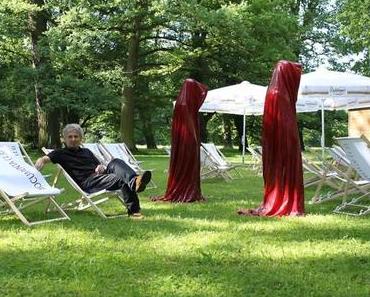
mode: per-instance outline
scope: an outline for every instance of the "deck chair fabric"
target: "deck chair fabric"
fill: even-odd
[[[345,137],[343,138],[337,138],[336,140],[345,153],[352,166],[363,180],[363,184],[360,186],[349,177],[347,180],[348,185],[358,189],[359,194],[349,202],[346,200],[334,210],[334,212],[357,216],[365,215],[370,213],[370,148],[367,140],[359,137]]]
[[[53,186],[57,184],[61,174],[63,174],[65,178],[68,182],[81,196],[80,198],[75,200],[74,202],[61,205],[62,208],[67,210],[68,209],[78,210],[78,211],[87,209],[91,208],[93,210],[101,217],[105,219],[110,218],[114,218],[123,216],[126,214],[112,215],[107,215],[104,211],[99,205],[107,201],[111,198],[117,198],[119,202],[124,205],[123,200],[120,195],[120,190],[114,191],[103,190],[96,192],[92,193],[88,193],[83,190],[72,178],[68,173],[60,164],[56,164],[58,168],[58,171],[55,177],[53,182]],[[52,149],[41,148],[45,155],[46,155],[52,151]]]
[[[212,143],[201,143],[201,164],[203,168],[203,172],[201,172],[201,176],[205,177],[210,176],[219,176],[223,177],[227,181],[233,179],[230,173],[233,169],[240,177],[241,175],[237,168],[238,165],[227,162],[225,157],[219,149]],[[210,169],[207,171],[205,170]]]
[[[129,154],[124,150],[123,149],[121,145],[117,143],[104,143],[103,145],[102,143],[103,152],[104,156],[108,159],[113,160],[111,159],[117,158],[122,160],[128,165],[136,172],[140,172],[141,168],[139,167],[137,162],[133,161]]]
[[[200,149],[200,171],[201,169],[200,175],[201,179],[213,178],[214,177],[220,176],[226,180],[226,181],[230,179],[229,175],[224,175],[222,171],[220,172],[218,167],[214,160],[211,157],[209,153],[205,150],[203,146],[201,146]]]
[[[366,182],[358,178],[353,169],[350,162],[344,152],[340,151],[336,148],[328,148],[328,153],[333,158],[320,166],[303,158],[303,166],[307,172],[311,173],[314,176],[305,181],[305,187],[313,185],[316,185],[315,193],[311,199],[311,203],[321,203],[337,199],[342,197],[342,204],[346,199],[347,195],[357,193],[359,190]],[[322,190],[325,185],[330,187],[332,190],[327,191],[326,193],[322,193]],[[347,182],[351,179],[351,183]]]
[[[32,161],[23,147],[20,142],[0,142],[0,148],[2,147],[11,152],[13,156],[20,160],[24,161],[29,164],[33,166],[33,162]]]
[[[101,164],[106,165],[108,164],[110,160],[104,156],[103,151],[102,153],[101,145],[97,143],[84,143],[81,145],[85,148],[89,149],[99,161]]]
[[[104,143],[100,146],[102,152],[106,159],[111,160],[115,158],[121,159],[122,160],[129,166],[138,174],[140,175],[141,174],[145,171],[153,171],[153,169],[145,169],[141,167],[140,162],[135,159],[132,154],[124,143]],[[153,180],[152,178],[150,182],[148,188],[156,188],[157,186]]]
[[[50,186],[39,171],[32,165],[25,162],[23,158],[17,154],[19,151],[15,153],[14,146],[5,146],[3,142],[0,148],[0,207],[0,214],[15,214],[22,222],[28,226],[32,226],[38,224],[61,220],[69,220],[68,216],[55,200],[55,196],[60,194],[61,190]],[[60,215],[57,218],[34,221],[27,219],[23,211],[26,208],[41,202],[47,202],[47,208],[51,203]]]
[[[316,186],[316,188],[313,196],[311,199],[311,203],[321,203],[332,200],[336,199],[345,195],[344,189],[345,191],[346,180],[345,173],[337,167],[333,165],[333,161],[324,165],[324,164],[319,165],[315,163],[310,161],[302,156],[302,163],[305,173],[309,173],[311,177],[305,179],[304,183],[304,187]],[[328,186],[332,189],[325,193],[321,193],[324,186]]]
[[[262,162],[263,164],[262,157],[262,147],[250,147],[250,146],[246,148],[250,153],[252,158],[251,169],[257,173],[258,175],[262,175],[263,169]]]

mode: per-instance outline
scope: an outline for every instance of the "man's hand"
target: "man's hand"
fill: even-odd
[[[106,171],[106,167],[105,166],[100,164],[101,165],[99,165],[95,168],[95,172],[98,174],[102,174]]]
[[[49,162],[50,160],[51,159],[47,156],[43,156],[45,157],[42,157],[38,159],[37,160],[34,165],[35,165],[35,166],[37,170],[41,170],[45,164]]]

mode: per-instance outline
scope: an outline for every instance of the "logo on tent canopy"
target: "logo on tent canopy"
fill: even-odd
[[[347,95],[347,89],[343,87],[330,87],[329,91],[329,95],[336,96],[342,96]]]

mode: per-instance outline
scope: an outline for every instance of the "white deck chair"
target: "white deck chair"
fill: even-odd
[[[358,189],[361,194],[353,199],[349,202],[345,201],[334,209],[334,213],[340,213],[357,216],[361,216],[370,213],[370,144],[366,138],[353,137],[336,138],[338,143],[345,152],[347,157],[351,163],[352,166],[365,183],[360,186],[348,176],[348,185]]]
[[[109,163],[110,159],[105,157],[104,155],[101,148],[101,145],[97,143],[84,143],[83,142],[82,147],[89,149],[99,161],[101,164],[106,165]]]
[[[204,147],[202,142],[200,147],[200,151],[201,173],[201,179],[204,179],[216,177],[222,177],[225,181],[229,181],[232,180],[232,177],[228,171],[232,168],[231,167],[227,165],[220,165],[217,161],[208,150]]]
[[[210,156],[201,145],[200,147],[200,175],[201,179],[205,179],[215,177],[219,175],[218,168],[217,170],[217,165]],[[170,158],[171,156],[171,147],[166,147],[165,150],[169,156]],[[229,176],[221,176],[226,179],[224,180],[229,180]],[[168,173],[168,169],[166,169],[165,172]]]
[[[305,188],[310,186],[317,185],[313,196],[311,199],[311,203],[320,203],[336,199],[345,195],[346,178],[345,173],[335,166],[333,166],[333,161],[324,165],[320,166],[314,163],[309,161],[302,156],[302,163],[305,173],[309,173],[314,176],[305,180],[304,185]],[[325,193],[320,192],[325,185],[333,189]]]
[[[233,178],[229,172],[233,170],[234,171],[236,172],[239,177],[241,177],[241,173],[237,170],[237,167],[243,166],[240,164],[233,164],[229,162],[227,162],[225,157],[220,150],[216,147],[214,143],[201,143],[201,145],[214,163],[217,168],[217,170],[220,174],[221,175],[227,175],[229,179],[233,179]]]
[[[13,156],[20,160],[21,160],[33,166],[33,162],[32,161],[25,150],[21,143],[17,142],[0,142],[0,149],[1,147],[5,148],[11,152]]]
[[[263,170],[262,163],[262,147],[252,147],[250,146],[245,148],[250,152],[252,158],[251,169],[257,173],[258,175],[262,175]]]
[[[117,198],[120,203],[124,204],[123,200],[120,195],[120,190],[114,191],[102,190],[91,194],[84,191],[81,188],[71,177],[64,169],[61,165],[57,164],[58,170],[53,182],[53,186],[56,185],[60,177],[61,172],[68,182],[82,197],[71,203],[61,205],[62,208],[65,209],[84,210],[90,208],[94,210],[99,216],[105,219],[112,218],[121,217],[126,214],[113,215],[109,215],[105,213],[101,207],[99,207],[100,204],[108,201],[112,197]],[[52,151],[52,149],[41,148],[45,155],[46,155]]]
[[[115,158],[121,159],[122,160],[129,166],[138,174],[142,174],[143,172],[147,170],[149,171],[153,171],[153,169],[144,169],[140,166],[140,162],[137,161],[129,151],[125,144],[111,143],[105,143],[100,145],[101,150],[105,158],[110,161],[111,160]],[[157,186],[153,180],[152,178],[150,182],[148,188],[156,188]]]
[[[55,196],[60,194],[61,190],[50,186],[38,170],[32,165],[24,161],[23,157],[18,154],[20,151],[7,147],[3,142],[0,148],[0,214],[15,214],[24,224],[28,226],[55,221],[64,220],[71,220],[55,200]],[[60,216],[54,218],[35,221],[26,218],[23,210],[31,206],[42,202],[46,202],[46,211],[52,203]]]

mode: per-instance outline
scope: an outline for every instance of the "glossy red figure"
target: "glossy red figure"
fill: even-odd
[[[200,182],[200,137],[199,118],[198,111],[205,99],[207,92],[206,86],[192,79],[186,79],[177,98],[173,114],[171,135],[172,139],[171,144],[171,154],[169,170],[169,175],[167,183],[167,189],[164,196],[153,198],[156,200],[175,202],[192,202],[204,199],[201,193]]]
[[[296,114],[296,103],[301,74],[301,65],[299,64],[287,61],[279,61],[275,68],[267,93],[264,107],[262,140],[263,160],[264,196],[263,203],[258,209],[252,210],[240,210],[239,213],[244,214],[266,216],[295,216],[304,214],[304,196],[303,177],[301,153]]]

